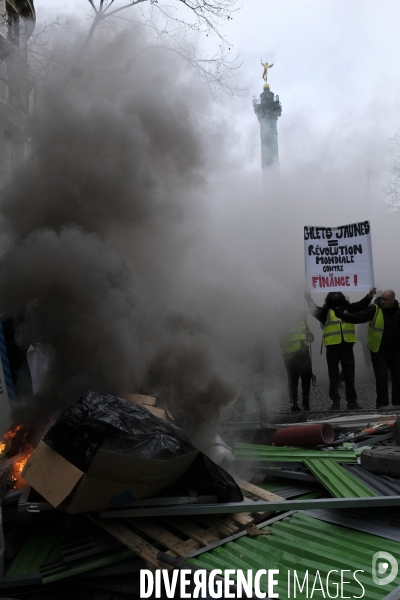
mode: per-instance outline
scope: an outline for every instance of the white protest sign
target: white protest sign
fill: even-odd
[[[308,226],[304,227],[304,241],[306,288],[308,292],[344,290],[349,291],[368,290],[374,287],[373,265],[370,221],[365,221],[337,227],[324,227]]]

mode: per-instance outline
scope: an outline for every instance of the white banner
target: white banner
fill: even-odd
[[[374,285],[370,221],[364,221],[338,227],[324,227],[308,226],[304,227],[305,274],[306,278],[306,291],[311,292],[321,291],[326,292],[338,290],[345,291],[370,290]]]

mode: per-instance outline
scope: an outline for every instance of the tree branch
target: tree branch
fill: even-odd
[[[98,14],[98,11],[95,5],[93,0],[88,0],[92,7],[96,15]]]
[[[111,4],[105,9],[103,14],[107,13],[107,17],[110,17],[124,10],[133,6],[144,2],[148,2],[150,0],[134,0],[131,2],[110,12],[107,12],[107,11],[111,5]]]
[[[142,15],[144,23],[155,31],[157,42],[168,39],[172,42],[166,49],[174,51],[190,64],[196,68],[201,77],[205,80],[209,87],[219,87],[232,94],[237,94],[244,91],[231,85],[234,73],[241,65],[234,65],[237,59],[228,60],[229,45],[219,30],[220,21],[230,19],[237,0],[175,0],[192,12],[195,18],[187,20],[169,13],[173,6],[159,5],[157,0],[132,0],[116,7],[115,0],[99,0],[98,7],[95,6],[95,0],[88,0],[95,12],[95,16],[80,50],[62,87],[66,89],[77,71],[77,67],[85,53],[98,26],[103,22],[114,19],[119,19],[122,12],[136,6]],[[211,32],[217,35],[221,41],[217,54],[208,58],[197,59],[195,48],[192,43],[183,45],[186,35],[190,31],[198,33],[203,32]],[[164,18],[164,26],[160,27],[159,22],[153,18],[153,12],[156,8]],[[150,16],[140,8],[146,1],[150,7]]]

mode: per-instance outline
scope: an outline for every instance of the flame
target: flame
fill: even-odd
[[[21,429],[22,425],[14,425],[11,429],[4,434],[3,438],[0,443],[0,454],[6,453],[9,451],[11,444],[12,440],[16,435],[20,429]]]
[[[14,489],[20,489],[24,487],[25,482],[21,476],[21,473],[29,457],[33,451],[33,447],[27,440],[30,431],[26,428],[21,431],[23,426],[19,424],[12,426],[5,434],[0,442],[0,454],[7,455],[9,454],[12,447],[12,442],[19,432],[19,439],[15,440],[17,448],[13,449],[12,456],[7,456],[7,459],[10,463],[11,476]]]
[[[18,490],[24,487],[26,482],[21,476],[22,471],[27,461],[33,450],[32,447],[29,452],[19,460],[15,462],[12,468],[12,478],[14,482],[14,489]]]

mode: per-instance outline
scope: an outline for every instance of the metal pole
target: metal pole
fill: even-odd
[[[296,510],[323,509],[330,508],[334,509],[353,508],[368,508],[377,507],[400,506],[400,495],[394,496],[375,497],[355,498],[330,498],[302,500],[293,500],[247,503],[243,502],[225,503],[220,503],[200,505],[183,505],[175,507],[163,507],[139,509],[126,509],[102,511],[100,514],[100,518],[141,517],[172,516],[179,516],[213,514],[228,514],[262,512],[267,511],[272,512]]]

